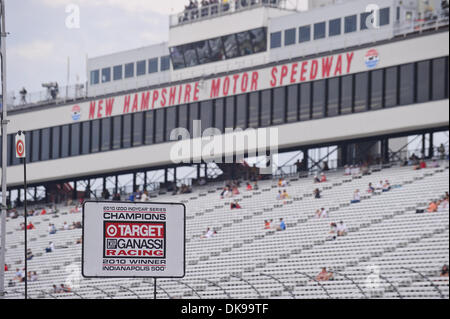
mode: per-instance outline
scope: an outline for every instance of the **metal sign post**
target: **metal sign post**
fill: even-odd
[[[26,167],[26,150],[25,132],[19,131],[16,135],[15,140],[16,158],[22,159],[24,167],[24,224],[25,222],[24,229],[24,245],[25,267],[24,280],[25,290],[24,294],[26,300],[27,298],[27,286],[28,280],[27,276],[28,272],[27,261],[27,226],[28,228],[27,221],[27,190]]]
[[[1,218],[1,227],[0,231],[1,237],[0,248],[0,299],[4,298],[5,292],[4,280],[5,276],[5,261],[6,239],[6,234],[7,194],[7,178],[6,180],[7,172],[7,122],[7,109],[6,71],[6,38],[7,34],[5,28],[5,9],[4,0],[0,0],[0,9],[1,11],[0,16],[1,20],[0,29],[0,39],[1,61],[1,71],[2,93],[1,102],[2,106],[1,113],[2,149],[2,157],[1,161],[2,165],[2,175],[1,180],[2,198],[0,214]]]

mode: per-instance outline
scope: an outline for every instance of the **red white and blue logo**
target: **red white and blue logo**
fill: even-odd
[[[79,105],[74,105],[72,109],[71,114],[73,121],[77,121],[80,120],[81,116],[81,109]]]
[[[374,68],[378,65],[379,61],[379,55],[377,50],[376,49],[372,49],[368,51],[365,56],[365,62],[366,66],[370,69]]]

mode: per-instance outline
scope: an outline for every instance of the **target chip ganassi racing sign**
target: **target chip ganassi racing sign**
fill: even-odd
[[[162,203],[144,203],[93,201],[86,201],[83,206],[83,232],[82,273],[84,277],[145,277],[180,278],[185,276],[185,208],[184,204]]]

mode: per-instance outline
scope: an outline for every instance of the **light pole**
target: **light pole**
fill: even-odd
[[[0,299],[4,299],[5,291],[4,281],[5,277],[5,261],[6,239],[6,228],[7,200],[6,202],[7,194],[6,176],[7,166],[7,107],[6,100],[7,102],[6,94],[7,96],[6,87],[6,35],[7,35],[5,27],[5,6],[4,4],[5,0],[0,0],[0,15],[1,19],[0,30],[0,43],[1,65],[2,98],[1,104],[2,104],[1,128],[2,136],[2,157],[1,161],[2,165],[2,171],[1,186],[2,190],[1,217],[1,222],[0,231],[1,235],[0,246],[1,247],[0,254]]]

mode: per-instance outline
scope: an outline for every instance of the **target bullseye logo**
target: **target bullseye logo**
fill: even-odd
[[[116,225],[109,225],[106,230],[108,236],[113,237],[117,235],[118,229]]]
[[[16,157],[19,158],[24,158],[26,157],[25,150],[25,136],[22,132],[22,134],[17,134],[16,137],[15,141],[16,143]]]

